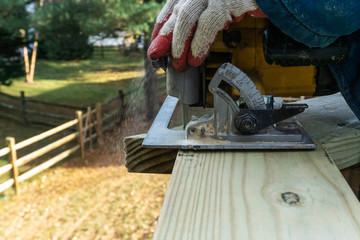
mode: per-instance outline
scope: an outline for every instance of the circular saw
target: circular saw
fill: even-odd
[[[281,99],[270,96],[263,96],[249,77],[238,68],[229,63],[224,63],[216,72],[208,85],[208,90],[213,94],[213,112],[193,121],[189,121],[184,118],[184,130],[174,130],[168,128],[179,99],[183,99],[184,111],[189,108],[189,104],[185,104],[194,96],[187,97],[182,91],[174,91],[174,86],[181,90],[194,83],[194,68],[189,66],[183,73],[178,73],[168,64],[168,90],[168,94],[173,96],[168,96],[153,123],[143,143],[143,147],[159,148],[202,149],[312,149],[317,147],[295,119],[288,119],[302,112],[307,108],[307,104],[284,104]],[[233,94],[234,90],[238,94]]]

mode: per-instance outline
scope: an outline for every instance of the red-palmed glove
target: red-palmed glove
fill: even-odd
[[[266,17],[261,11],[254,0],[168,0],[158,16],[152,36],[153,40],[148,50],[148,56],[152,61],[161,58],[171,51],[172,59],[172,63],[177,71],[183,71],[188,63],[193,66],[199,66],[205,59],[209,51],[211,45],[214,41],[218,32],[228,27],[231,22],[242,20],[245,14],[247,13],[256,17]]]

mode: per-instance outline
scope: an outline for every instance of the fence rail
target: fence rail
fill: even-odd
[[[50,151],[55,149],[76,138],[78,133],[71,134],[59,140],[35,151],[20,158],[17,158],[17,150],[19,150],[37,142],[43,139],[66,129],[79,123],[78,119],[73,120],[48,131],[16,144],[14,137],[8,137],[6,138],[8,146],[0,151],[1,152],[0,157],[2,157],[8,154],[10,163],[5,165],[0,168],[1,175],[3,175],[11,170],[12,170],[12,178],[6,181],[0,185],[0,191],[4,191],[14,185],[17,196],[20,193],[18,183],[25,180],[34,175],[34,171],[40,166],[48,166],[47,168],[65,158],[57,157],[57,161],[54,162],[53,158],[28,171],[18,176],[18,168],[26,164]]]
[[[49,168],[60,161],[66,158],[80,149],[81,157],[85,158],[85,148],[87,143],[91,150],[95,141],[97,138],[99,145],[103,144],[103,132],[110,128],[125,118],[126,107],[125,102],[125,95],[121,89],[115,98],[109,100],[104,103],[98,103],[94,109],[90,107],[84,108],[80,111],[76,111],[75,118],[73,117],[66,122],[49,130],[23,141],[16,143],[14,137],[7,137],[6,139],[8,146],[4,148],[0,149],[0,158],[7,156],[9,163],[0,167],[0,177],[11,172],[11,178],[6,180],[0,184],[0,193],[14,186],[17,196],[20,192],[19,183],[24,181]],[[18,157],[18,151],[38,142],[67,130],[73,131],[71,133],[23,156]],[[19,174],[19,168],[32,162],[42,156],[57,149],[62,151],[36,166],[32,166],[26,172]],[[17,110],[27,113],[33,113],[34,111],[25,110],[20,107],[14,106],[10,104],[1,103],[0,107],[9,105]],[[19,99],[10,95],[9,99],[17,100]],[[44,113],[43,115],[54,117],[53,114]],[[67,148],[64,150],[59,148],[64,146]],[[1,93],[2,97],[5,94]],[[68,119],[64,117],[61,119]],[[76,131],[74,128],[76,125]]]
[[[10,95],[0,92],[0,116],[7,117],[22,123],[26,124],[36,124],[55,127],[64,122],[72,119],[74,110],[79,110],[86,111],[86,107],[76,106],[65,104],[53,103],[45,101],[29,98],[26,97],[24,92],[22,90],[20,93],[20,97]]]

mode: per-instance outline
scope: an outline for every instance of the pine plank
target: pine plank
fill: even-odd
[[[254,239],[265,240],[278,239],[305,240],[360,239],[360,207],[359,203],[333,161],[329,158],[321,146],[313,151],[210,151],[205,152],[195,151],[180,151],[177,157],[155,234],[153,239],[197,239]]]

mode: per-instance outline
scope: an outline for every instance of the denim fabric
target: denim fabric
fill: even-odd
[[[260,8],[276,26],[286,34],[290,36],[294,39],[305,44],[310,47],[324,47],[332,43],[340,36],[348,35],[356,31],[360,26],[360,0],[256,0]]]
[[[360,0],[256,0],[260,8],[279,29],[294,39],[305,44],[310,47],[324,47],[330,44],[340,36],[350,35],[348,37],[350,44],[350,56],[343,62],[329,65],[331,71],[337,82],[340,91],[348,104],[360,121],[360,31],[357,30],[360,28]]]
[[[348,37],[351,45],[350,54],[348,58],[344,62],[336,64],[330,64],[329,66],[331,71],[337,82],[340,91],[348,104],[360,121],[360,31],[356,32]]]

